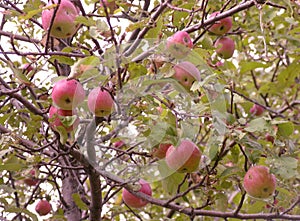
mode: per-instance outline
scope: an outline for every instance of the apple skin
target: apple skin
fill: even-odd
[[[85,92],[83,87],[80,82],[74,79],[71,80],[63,79],[57,82],[56,82],[53,88],[52,93],[52,99],[55,105],[56,106],[61,109],[66,110],[71,110],[75,108],[81,103],[84,101],[85,97]]]
[[[50,203],[46,200],[40,200],[36,205],[35,210],[40,216],[44,216],[50,213],[52,208]]]
[[[175,65],[174,68],[175,73],[172,77],[178,81],[182,86],[188,90],[190,89],[194,81],[199,81],[201,80],[200,73],[196,66],[190,62],[186,61],[180,63]]]
[[[172,144],[164,143],[162,143],[157,146],[159,147],[155,147],[152,153],[152,156],[157,158],[161,159],[165,158],[166,154],[167,151]]]
[[[221,57],[224,59],[228,59],[232,57],[235,49],[235,44],[233,40],[231,38],[227,37],[222,37],[218,39],[217,40],[214,45],[216,49],[216,53]]]
[[[31,186],[35,186],[37,185],[39,181],[36,177],[36,173],[35,169],[33,169],[29,171],[29,173],[23,181],[26,185]]]
[[[137,197],[132,194],[127,190],[124,188],[123,187],[122,196],[124,203],[130,207],[137,208],[141,208],[145,206],[148,202],[141,199]],[[141,188],[137,191],[140,192],[141,192],[150,196],[152,196],[152,190],[150,184],[146,181],[140,178],[139,183],[141,186]]]
[[[110,93],[104,89],[98,87],[96,88],[95,88],[91,91],[90,92],[88,96],[88,107],[91,112],[95,114],[95,116],[99,117],[103,117],[109,115],[112,111],[114,102],[112,97]]]
[[[68,0],[61,0],[58,10],[57,10],[55,18],[50,32],[50,36],[58,38],[66,38],[71,37],[77,32],[78,26],[75,22],[75,18],[79,15],[79,12],[75,5],[70,1]],[[51,8],[53,9],[47,9],[42,12],[42,25],[44,29],[44,30],[48,31],[50,27],[55,8]],[[58,0],[56,0],[52,1],[56,4],[58,4]],[[48,4],[48,6],[52,5],[52,4],[51,0]]]
[[[183,139],[179,145],[178,147],[174,147],[173,145],[169,147],[166,153],[166,162],[169,167],[170,168],[180,173],[187,173],[194,172],[198,168],[200,161],[202,153],[200,151],[197,145],[190,141],[186,139]]]
[[[193,43],[188,33],[184,31],[179,31],[167,39],[166,46],[166,48],[170,54],[171,55],[178,59],[179,59],[183,58],[189,54],[192,47],[193,47]]]
[[[265,109],[261,106],[256,104],[255,104],[251,107],[250,112],[250,113],[256,116],[261,116],[263,113]]]
[[[215,22],[208,30],[209,30],[209,32],[219,35],[223,35],[229,32],[232,27],[232,17],[227,17]],[[210,18],[216,17],[216,16],[221,13],[217,11],[217,12],[212,13],[209,17]]]
[[[78,117],[76,112],[72,110],[65,110],[59,109],[53,106],[51,106],[49,110],[49,118],[54,118],[53,122],[50,123],[51,128],[55,130],[56,130],[56,127],[61,126],[65,128],[67,132],[70,132],[77,128],[77,127],[79,124],[79,117]],[[71,126],[67,127],[62,123],[60,117],[70,116],[74,116],[72,115],[76,115],[77,117],[75,121]]]
[[[265,135],[265,139],[269,142],[274,143],[275,139],[274,136],[273,136],[268,133]]]
[[[245,191],[251,196],[255,198],[260,198],[262,199],[270,197],[274,192],[276,187],[276,178],[274,174],[270,174],[269,169],[269,167],[257,165],[259,166],[254,166],[250,168],[247,172],[244,177],[243,184]]]

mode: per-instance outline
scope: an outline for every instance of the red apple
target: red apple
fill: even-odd
[[[61,0],[60,4],[57,6],[58,8],[51,28],[50,35],[57,38],[65,38],[72,37],[76,32],[78,28],[78,26],[75,21],[75,18],[78,17],[79,13],[78,9],[76,7],[71,1],[67,0]],[[48,29],[50,28],[53,15],[54,15],[55,8],[50,8],[52,9],[47,9],[42,12],[42,25],[44,29],[44,30],[49,31]],[[49,1],[49,2],[47,6],[53,5],[52,1]],[[58,0],[53,0],[54,4],[58,4]]]
[[[24,178],[24,183],[29,186],[36,186],[39,181],[36,177],[36,173],[35,169],[33,169],[29,171],[28,176],[27,174],[25,180]]]
[[[35,209],[37,213],[41,216],[43,216],[49,214],[52,208],[50,203],[46,200],[40,200],[36,205]]]
[[[167,150],[168,150],[171,145],[171,144],[166,143],[162,143],[157,146],[159,147],[155,147],[152,153],[152,156],[161,159],[165,158]]]
[[[190,62],[186,61],[180,63],[175,65],[174,68],[175,73],[172,77],[177,80],[180,84],[188,90],[190,89],[194,81],[199,81],[201,80],[200,75],[200,73],[198,69],[195,65]]]
[[[83,86],[76,80],[74,79],[70,80],[64,79],[55,83],[55,84],[52,91],[52,99],[55,105],[61,109],[66,110],[71,110],[78,106],[78,105],[84,101],[85,96],[85,92]]]
[[[184,31],[178,31],[172,36],[167,39],[166,47],[171,56],[172,56],[179,59],[184,57],[188,55],[190,51],[193,46],[193,43],[188,33]]]
[[[231,38],[227,37],[222,37],[218,39],[217,40],[214,45],[215,45],[216,51],[217,54],[224,59],[228,59],[232,57],[235,49],[235,44],[233,40]]]
[[[56,126],[57,127],[61,126],[65,128],[67,132],[70,132],[77,128],[77,127],[79,124],[79,118],[77,115],[76,111],[70,110],[65,110],[59,109],[53,106],[51,106],[49,112],[49,117],[51,120],[50,125],[52,128],[52,129],[56,130]],[[76,115],[76,119],[73,123],[72,125],[72,122],[67,122],[67,120],[65,117],[72,116]],[[64,122],[64,119],[66,123],[62,123]],[[67,126],[68,125],[70,126]]]
[[[265,138],[266,140],[272,143],[274,143],[275,139],[274,136],[273,136],[268,133],[266,133]]]
[[[89,93],[88,98],[88,106],[90,111],[96,115],[94,116],[103,117],[109,115],[112,111],[114,102],[112,97],[110,93],[106,90],[99,87],[95,88]]]
[[[250,168],[247,172],[244,177],[243,183],[245,191],[251,196],[255,198],[267,198],[271,196],[274,192],[276,187],[276,179],[275,175],[270,173],[268,167],[258,165],[260,166],[254,166]]]
[[[123,188],[122,195],[123,200],[125,203],[127,205],[134,208],[140,208],[145,206],[148,202],[137,197],[130,193],[127,189]],[[140,187],[138,191],[137,189],[137,192],[141,192],[150,196],[152,196],[152,190],[150,184],[146,181],[142,179],[140,179],[139,182]]]
[[[219,35],[223,35],[228,32],[229,32],[232,27],[232,19],[231,17],[227,17],[215,22],[208,30],[209,30],[209,32]],[[216,17],[221,12],[214,12],[208,17],[211,18]]]
[[[190,141],[186,139],[185,139],[180,142],[180,143],[178,147],[174,147],[173,145],[169,147],[166,153],[166,162],[169,167],[174,170],[181,173],[187,173],[194,172],[198,167],[200,162],[201,156],[202,155],[197,145]]]
[[[120,148],[124,147],[127,145],[121,140],[119,141],[118,141],[114,143],[114,147],[119,149]]]
[[[256,104],[255,104],[251,107],[250,112],[250,113],[256,116],[261,116],[263,113],[265,109],[261,106]]]

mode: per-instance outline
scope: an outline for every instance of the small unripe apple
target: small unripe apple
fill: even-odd
[[[52,208],[50,203],[46,200],[40,200],[36,205],[35,209],[37,213],[41,216],[44,216],[50,213]]]
[[[175,65],[174,68],[175,73],[174,74],[172,77],[178,81],[182,86],[188,90],[190,89],[194,81],[199,81],[201,80],[200,73],[198,69],[195,65],[190,62],[186,61],[180,63]]]
[[[214,45],[215,45],[216,51],[217,54],[224,59],[228,59],[232,57],[235,49],[235,44],[233,40],[231,38],[227,37],[222,37],[218,39],[217,40]]]
[[[174,147],[173,145],[169,147],[166,153],[166,162],[169,167],[174,170],[175,170],[180,173],[187,173],[194,172],[198,168],[200,161],[202,153],[200,151],[197,145],[190,141],[186,139],[185,139],[180,142],[180,143],[178,147]]]
[[[106,90],[102,88],[98,87],[96,88],[95,88],[89,93],[88,98],[88,107],[91,112],[95,114],[95,116],[99,117],[103,117],[109,115],[112,111],[114,102],[112,97],[110,93]]]
[[[230,30],[232,27],[232,17],[227,17],[215,22],[208,30],[209,30],[209,32],[219,35],[223,35],[230,31]],[[221,12],[214,12],[208,17],[211,18],[216,17]]]
[[[250,168],[247,172],[244,177],[243,184],[245,191],[251,196],[255,198],[267,198],[271,196],[274,192],[276,187],[276,179],[275,175],[270,173],[268,168],[269,167],[257,165],[259,166],[254,166]]]
[[[36,186],[39,181],[36,177],[36,173],[35,169],[31,169],[33,170],[30,170],[28,174],[27,173],[25,180],[24,178],[24,183],[29,186]]]
[[[152,153],[152,156],[161,159],[165,158],[167,150],[168,150],[171,145],[171,144],[166,143],[162,143],[160,144],[156,147],[154,149]]]
[[[130,193],[127,189],[123,188],[122,195],[123,200],[125,203],[127,205],[134,208],[140,208],[145,206],[148,202],[142,199],[137,197]],[[140,179],[138,184],[140,188],[136,191],[139,192],[141,192],[150,196],[152,196],[152,190],[150,184],[146,181],[142,179]]]
[[[50,35],[57,38],[65,38],[72,37],[76,32],[78,28],[78,26],[75,22],[75,18],[78,17],[79,13],[78,9],[76,7],[71,1],[67,0],[61,0],[61,1],[56,12],[54,20],[50,31]],[[51,9],[47,9],[42,12],[42,25],[44,29],[44,30],[49,31],[48,29],[50,28],[52,19],[55,10],[56,9],[52,8]],[[53,4],[50,0],[47,6],[49,6]],[[56,0],[52,1],[56,4],[58,4],[58,0]]]
[[[55,105],[61,109],[66,110],[71,110],[75,108],[81,103],[84,101],[85,96],[85,92],[83,86],[77,80],[73,79],[71,80],[63,79],[57,82],[56,82],[53,88],[52,93],[52,99]]]
[[[171,56],[172,56],[179,59],[182,58],[183,58],[189,54],[193,45],[193,43],[188,33],[184,31],[179,31],[167,39],[166,47]]]
[[[77,115],[76,111],[70,110],[65,110],[59,109],[53,106],[51,106],[49,110],[49,117],[51,120],[50,125],[52,128],[52,129],[56,130],[56,126],[57,127],[61,126],[65,128],[67,132],[70,132],[77,128],[77,127],[79,124],[79,118]],[[67,126],[66,125],[67,123],[64,124],[63,121],[64,119],[67,120],[63,117],[69,117],[71,116],[75,116],[76,118],[74,122],[72,123],[71,121],[69,124],[71,125]]]
[[[250,113],[256,116],[261,116],[263,113],[265,109],[261,106],[256,104],[255,104],[251,107],[250,112]]]

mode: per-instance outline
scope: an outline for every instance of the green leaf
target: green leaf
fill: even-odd
[[[264,64],[260,62],[252,62],[246,61],[242,61],[238,64],[241,66],[240,73],[241,74],[243,74],[249,71],[254,70],[257,68],[266,68],[270,65],[266,64]]]
[[[278,158],[268,159],[267,162],[272,165],[271,171],[272,173],[280,175],[283,179],[289,179],[294,177],[298,177],[299,175],[297,171],[298,161],[297,159],[290,157],[276,157]]]
[[[89,208],[87,204],[86,206],[86,203],[82,201],[79,193],[76,193],[72,194],[72,197],[75,203],[78,207],[79,209],[84,210],[88,210]]]
[[[291,122],[287,122],[279,124],[278,125],[278,134],[286,138],[293,134],[294,132],[294,124]]]
[[[37,216],[28,210],[23,208],[19,208],[14,206],[10,206],[10,207],[5,209],[6,212],[13,213],[21,213],[25,214],[30,217],[32,221],[38,221],[38,220]]]
[[[267,129],[268,129],[268,125],[265,119],[263,118],[258,118],[256,119],[255,119],[249,122],[249,123],[245,129],[245,131],[252,132],[262,132]]]
[[[5,171],[3,170],[12,171],[19,171],[25,166],[19,163],[6,163],[8,164],[4,164],[0,165],[0,171]]]

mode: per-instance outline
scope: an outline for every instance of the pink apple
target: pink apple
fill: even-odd
[[[232,57],[235,49],[235,44],[233,40],[231,38],[227,37],[222,37],[218,39],[217,40],[214,45],[215,45],[216,51],[217,54],[224,59],[228,59]]]
[[[29,186],[35,186],[37,185],[39,181],[36,176],[36,172],[35,169],[33,169],[29,171],[28,176],[27,174],[25,180],[24,178],[24,183]]]
[[[104,4],[107,8],[109,13],[111,14],[116,10],[118,6],[116,4],[115,0],[103,0],[103,2]],[[103,6],[102,1],[102,0],[100,0],[100,6]]]
[[[90,111],[96,115],[94,116],[103,117],[109,115],[112,111],[114,102],[112,97],[110,93],[106,90],[102,88],[98,87],[96,88],[95,88],[89,93],[88,98],[88,106]]]
[[[265,109],[261,106],[256,104],[255,104],[251,107],[250,112],[250,113],[256,116],[261,116],[263,113]]]
[[[174,147],[173,145],[169,147],[166,153],[166,162],[169,167],[174,170],[175,170],[180,173],[187,173],[194,172],[198,168],[200,161],[202,153],[200,151],[197,145],[190,141],[186,139],[185,139],[180,142],[180,143],[178,147]]]
[[[276,187],[276,179],[275,175],[270,173],[268,167],[258,165],[260,166],[254,166],[250,168],[247,172],[244,177],[243,184],[245,191],[251,196],[255,198],[267,198],[271,196],[274,192]]]
[[[167,39],[166,47],[171,56],[172,56],[179,59],[183,58],[189,54],[192,47],[193,47],[193,43],[188,33],[184,31],[178,31],[172,36]]]
[[[78,17],[79,13],[78,9],[76,7],[71,1],[67,0],[61,0],[60,4],[58,7],[53,23],[50,33],[51,37],[61,38],[65,38],[72,37],[76,32],[78,28],[78,26],[75,21],[75,18]],[[50,28],[52,19],[55,10],[56,9],[52,8],[51,9],[47,9],[42,12],[42,25],[44,29],[44,30],[49,31],[48,29]],[[54,2],[54,4],[58,4],[58,0],[53,0],[53,2],[50,1],[47,6],[53,5]]]
[[[127,206],[135,208],[140,208],[145,206],[148,202],[142,199],[137,197],[130,193],[127,189],[123,188],[122,195],[123,200]],[[140,187],[138,191],[137,189],[137,192],[141,192],[150,196],[152,196],[152,190],[150,184],[146,181],[142,179],[140,179],[139,182]]]
[[[162,143],[157,146],[159,147],[155,147],[152,153],[152,156],[161,159],[165,158],[167,150],[168,150],[171,145],[171,144],[166,143]]]
[[[70,132],[77,128],[77,127],[79,124],[79,118],[77,115],[76,111],[70,110],[65,110],[59,109],[53,106],[51,106],[49,112],[49,117],[51,122],[50,124],[52,128],[52,129],[56,130],[56,126],[57,127],[61,126],[65,128],[67,132]],[[64,120],[68,120],[67,119],[63,117],[73,116],[76,115],[76,120],[75,120],[72,125],[70,121],[69,124],[71,125],[67,126],[65,125],[69,123],[67,123],[63,124]]]
[[[188,90],[190,89],[194,81],[199,81],[201,80],[200,75],[200,73],[198,69],[195,65],[190,62],[186,61],[180,63],[175,65],[174,68],[175,73],[172,77],[177,80],[180,84]]]
[[[36,205],[35,209],[37,213],[41,216],[42,216],[46,215],[50,213],[52,208],[50,203],[46,200],[40,200]]]
[[[208,30],[209,30],[209,32],[219,35],[223,35],[230,31],[230,30],[232,27],[232,19],[231,17],[227,17],[215,22]],[[217,16],[221,12],[213,12],[209,17],[209,18],[213,18]]]
[[[75,108],[81,103],[84,101],[85,97],[85,92],[83,86],[76,80],[74,79],[70,80],[64,79],[55,83],[55,84],[52,91],[52,99],[55,105],[61,109],[66,110],[71,110]]]
[[[127,145],[121,140],[119,141],[118,141],[114,143],[114,147],[119,149],[120,148],[124,147]]]

